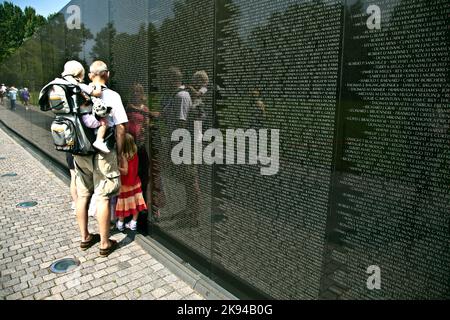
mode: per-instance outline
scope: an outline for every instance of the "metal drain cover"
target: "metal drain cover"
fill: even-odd
[[[7,177],[16,177],[17,175],[17,173],[9,173],[5,174],[1,176],[2,178]]]
[[[70,258],[66,258],[68,259],[64,259],[54,262],[50,267],[50,271],[54,273],[60,274],[69,272],[75,269],[80,265],[80,261],[76,259]]]
[[[18,204],[17,207],[20,208],[31,208],[36,206],[39,204],[35,201],[30,201],[28,202],[23,202]]]

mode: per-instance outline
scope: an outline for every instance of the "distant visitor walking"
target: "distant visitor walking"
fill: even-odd
[[[18,92],[18,88],[17,90],[13,85],[9,90],[8,95],[10,100],[11,110],[16,110],[16,104]]]

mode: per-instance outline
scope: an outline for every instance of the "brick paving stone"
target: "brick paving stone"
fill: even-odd
[[[39,289],[36,287],[32,287],[28,289],[22,291],[22,293],[24,296],[25,297],[31,296],[39,292]]]
[[[34,295],[35,300],[41,300],[45,298],[50,296],[51,294],[49,290],[40,290],[39,292]]]
[[[92,285],[91,287],[90,283],[85,283],[80,286],[76,287],[77,291],[80,293],[86,292],[91,289],[92,289]]]
[[[17,292],[13,294],[6,297],[6,300],[17,300],[23,298],[23,296],[21,292]]]
[[[71,290],[67,290],[61,293],[62,296],[64,300],[68,300],[74,297],[78,294],[77,290],[73,289],[69,289]]]
[[[0,180],[0,220],[4,223],[0,224],[0,299],[49,300],[85,300],[89,299],[118,300],[139,299],[143,300],[201,298],[196,292],[172,273],[162,264],[124,234],[117,234],[112,237],[122,243],[118,250],[108,258],[98,258],[98,246],[81,253],[79,249],[80,236],[75,217],[72,212],[70,194],[67,182],[56,177],[45,165],[35,158],[0,129],[0,150],[7,159],[0,162],[0,172],[16,172],[19,176],[6,180]],[[68,257],[77,258],[81,263],[80,267],[68,274],[58,275],[50,272],[49,266],[57,260]],[[38,207],[30,209],[17,209],[16,204],[27,199],[38,202]],[[0,106],[0,120],[5,113],[16,118],[18,124],[24,119]],[[48,136],[48,132],[39,127],[31,125],[39,136]],[[91,232],[99,233],[95,219],[91,219],[89,226]],[[45,189],[54,190],[51,194],[41,191]]]
[[[109,282],[111,283],[108,283],[102,286],[102,287],[105,292],[110,291],[111,291],[117,287],[117,284],[113,282]]]
[[[102,294],[91,299],[96,300],[111,300],[115,298],[115,295],[111,292],[106,292]]]
[[[18,271],[13,274],[11,274],[11,279],[22,278],[21,277],[26,275],[27,273],[23,270],[19,270],[21,271]],[[22,281],[20,279],[18,280]]]
[[[141,292],[144,294],[150,293],[151,292],[156,289],[151,283],[146,285],[145,285],[141,287],[140,288]]]
[[[181,300],[183,298],[180,293],[176,292],[173,292],[161,298],[161,300]]]
[[[72,279],[65,283],[65,286],[69,289],[75,288],[76,287],[80,285],[81,285],[81,283],[79,279]]]
[[[118,287],[114,289],[113,288],[113,293],[117,296],[119,296],[125,294],[127,291],[128,293],[128,288],[124,286],[120,286]]]
[[[83,293],[73,297],[73,298],[70,299],[72,300],[88,300],[90,298],[88,294],[86,292],[84,293]]]
[[[49,281],[54,279],[58,277],[56,276],[58,275],[52,273],[48,274],[42,277],[43,280],[45,281]]]
[[[94,288],[88,291],[89,296],[94,297],[103,293],[104,293],[104,290],[102,288],[98,287]]]
[[[56,294],[54,295],[53,295],[49,297],[45,298],[45,300],[64,300],[61,294]]]
[[[167,293],[164,289],[160,288],[158,288],[151,292],[152,295],[157,298],[160,298],[167,294]]]
[[[163,279],[168,283],[176,283],[174,282],[178,281],[178,277],[174,276],[176,275],[170,274],[172,275],[168,275]]]
[[[55,281],[47,281],[49,282],[44,282],[39,285],[38,286],[40,290],[44,290],[54,288],[52,287],[56,287],[55,283],[53,282]],[[31,282],[30,283],[31,285]]]
[[[131,300],[138,300],[142,295],[141,291],[139,289],[135,289],[130,291],[125,294],[128,299]]]
[[[193,289],[188,286],[185,286],[185,287],[178,289],[177,292],[178,292],[183,296],[187,296],[193,293]]]
[[[183,281],[179,280],[175,281],[177,282],[170,282],[172,283],[168,284],[176,290],[183,288],[187,286]]]
[[[89,274],[80,278],[81,283],[87,283],[93,281],[91,280],[95,280],[94,279],[93,275]]]
[[[13,287],[13,291],[15,292],[19,292],[29,288],[29,284],[26,282],[22,282],[17,285]]]
[[[66,286],[64,284],[60,284],[60,285],[53,287],[52,287],[50,291],[51,291],[52,295],[56,295],[66,290]]]
[[[100,287],[104,285],[106,283],[104,279],[102,278],[98,278],[100,279],[96,279],[90,282],[90,283],[94,288],[96,287]]]
[[[1,296],[0,296],[3,300],[6,296],[14,294],[14,292],[12,288],[13,287],[8,287],[10,288],[2,288],[1,292]]]
[[[156,300],[156,299],[151,293],[148,293],[143,295],[137,300]]]
[[[4,282],[3,285],[5,288],[11,287],[16,285],[20,283],[20,279],[16,278],[17,279],[14,279]]]
[[[196,293],[192,293],[192,294],[184,298],[181,299],[184,300],[201,300],[203,299],[201,295],[200,297],[200,295]]]

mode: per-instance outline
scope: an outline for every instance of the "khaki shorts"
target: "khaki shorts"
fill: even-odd
[[[79,197],[90,197],[94,194],[100,199],[104,199],[108,200],[120,193],[120,173],[118,169],[117,152],[115,150],[108,154],[98,154],[91,156],[76,156],[74,157],[76,176],[76,180],[77,192]]]

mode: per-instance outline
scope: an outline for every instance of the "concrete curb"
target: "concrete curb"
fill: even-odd
[[[239,300],[238,298],[202,274],[182,259],[153,239],[138,234],[135,239],[136,243],[148,252],[182,280],[191,286],[195,290],[205,297],[208,300]]]

